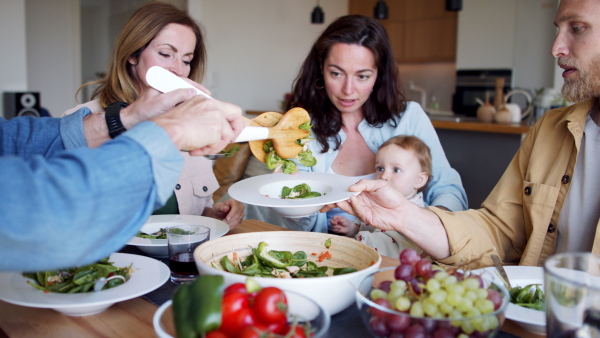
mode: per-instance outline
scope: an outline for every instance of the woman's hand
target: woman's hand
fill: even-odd
[[[207,208],[202,216],[212,217],[223,221],[229,225],[230,229],[237,227],[241,222],[245,214],[244,210],[245,206],[238,201],[233,199],[229,199],[221,202],[215,203],[212,209]]]

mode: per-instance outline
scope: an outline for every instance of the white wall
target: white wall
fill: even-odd
[[[4,32],[0,36],[0,51],[2,55],[2,62],[0,62],[0,94],[6,91],[22,91],[27,90],[27,54],[25,22],[25,0],[14,0],[10,1],[0,1],[0,32]],[[2,95],[0,95],[0,115],[4,116]]]
[[[28,91],[40,91],[40,103],[54,116],[59,116],[66,110],[76,105],[75,93],[80,84],[81,74],[81,62],[80,11],[79,0],[56,0],[48,1],[26,0],[27,50],[27,73]]]
[[[456,65],[457,69],[500,68],[512,68],[514,40],[516,21],[516,0],[463,0],[463,8],[458,14],[457,58]]]
[[[250,1],[228,0],[188,0],[188,7],[190,14],[203,24],[206,30],[208,57],[207,76],[204,83],[211,91],[215,98],[235,103],[245,110],[278,110],[280,101],[286,92],[290,92],[292,83],[302,63],[314,41],[326,26],[338,17],[348,13],[348,0],[323,0],[319,2],[325,14],[325,24],[310,24],[310,15],[317,1],[295,0],[254,0]]]
[[[550,52],[555,33],[553,22],[558,0],[463,0],[463,8],[459,13],[456,69],[508,68],[513,69],[513,87],[529,88],[554,87],[554,67],[555,61]]]

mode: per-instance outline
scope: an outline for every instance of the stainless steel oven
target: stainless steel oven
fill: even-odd
[[[490,104],[494,101],[496,78],[505,78],[503,91],[506,95],[511,89],[512,77],[512,69],[482,69],[480,70],[457,70],[456,89],[453,96],[452,109],[456,114],[471,116],[476,116],[476,111],[480,104],[475,100],[478,98],[483,101],[485,100],[486,92],[489,92],[490,98]]]

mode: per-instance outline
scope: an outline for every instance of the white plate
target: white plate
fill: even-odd
[[[140,230],[146,233],[153,233],[163,228],[174,226],[180,224],[195,224],[207,226],[211,229],[210,238],[212,239],[220,237],[226,234],[229,230],[228,224],[219,220],[209,217],[189,215],[170,214],[172,215],[157,215],[151,216],[145,224]],[[168,258],[167,239],[153,239],[134,237],[126,244],[136,246],[145,253],[153,257],[160,258]]]
[[[519,325],[529,331],[539,334],[546,334],[546,315],[545,311],[541,311],[530,309],[510,303],[505,314],[506,318],[513,320]],[[503,266],[506,272],[512,286],[524,286],[532,284],[540,284],[543,290],[544,278],[544,272],[542,267],[520,266]],[[483,270],[488,278],[492,279],[498,283],[502,283],[502,280],[497,276],[495,267],[489,267],[472,271],[480,275]]]
[[[285,217],[303,217],[311,215],[327,204],[345,201],[359,192],[348,192],[348,187],[357,182],[355,178],[328,173],[300,172],[294,175],[279,173],[255,176],[235,183],[229,188],[228,192],[231,197],[241,202],[252,205],[268,207]],[[317,191],[323,195],[317,197],[302,199],[280,199],[282,188],[286,186],[291,188],[302,183],[308,184],[312,191]]]
[[[109,259],[118,267],[125,267],[133,263],[131,277],[127,282],[114,288],[95,292],[74,294],[48,293],[37,289],[27,283],[28,278],[24,277],[20,272],[0,272],[0,299],[9,303],[28,307],[41,308],[49,308],[70,316],[84,316],[99,313],[117,302],[128,300],[148,293],[163,285],[170,278],[170,270],[165,264],[155,259],[139,255],[119,253],[113,253]]]

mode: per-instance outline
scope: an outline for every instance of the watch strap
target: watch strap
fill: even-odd
[[[120,116],[120,110],[128,106],[128,104],[123,102],[114,102],[107,106],[105,112],[105,118],[109,132],[109,137],[114,138],[126,131],[126,129],[123,125]]]

